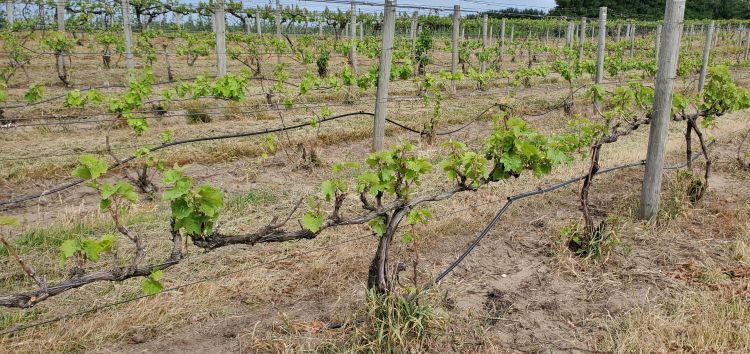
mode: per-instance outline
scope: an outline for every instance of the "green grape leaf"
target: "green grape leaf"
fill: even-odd
[[[206,216],[211,217],[217,216],[219,211],[224,207],[224,197],[222,191],[216,188],[206,185],[201,185],[198,189],[198,193],[199,199],[200,209]]]
[[[133,203],[137,201],[137,196],[132,185],[124,181],[120,181],[116,183],[117,190],[117,194],[127,200]]]
[[[429,209],[421,207],[423,208],[418,208],[411,210],[407,216],[407,224],[411,225],[415,225],[418,223],[425,224],[433,217]]]
[[[102,175],[107,171],[108,167],[106,163],[102,160],[98,159],[95,155],[86,154],[79,157],[79,166],[73,171],[73,175],[80,178],[87,180],[92,180],[96,179]]]
[[[413,241],[413,237],[411,232],[407,231],[402,235],[402,241],[406,244],[411,244]]]
[[[109,199],[111,196],[117,192],[117,188],[115,186],[108,183],[105,183],[101,185],[101,197],[104,201],[104,199]]]
[[[523,168],[523,161],[518,155],[506,153],[501,157],[499,161],[503,163],[505,171],[518,173],[522,172]]]
[[[101,252],[111,253],[114,249],[115,246],[117,242],[117,238],[115,235],[111,234],[106,234],[101,237],[99,241],[99,247]]]
[[[563,164],[571,162],[572,160],[570,157],[563,152],[557,149],[550,149],[546,151],[546,156],[548,160],[554,164]]]
[[[179,220],[179,219],[183,219],[187,217],[192,213],[192,209],[190,207],[184,199],[177,199],[172,202],[171,205],[172,216]]]
[[[75,252],[81,249],[81,246],[80,241],[76,240],[66,240],[61,244],[60,249],[61,253],[63,254],[65,258],[69,258],[73,256]]]
[[[336,189],[337,189],[334,183],[330,180],[325,180],[327,181],[322,182],[321,187],[324,197],[326,201],[331,201],[331,200],[335,195]]]
[[[86,96],[87,100],[97,105],[101,104],[104,100],[104,96],[97,90],[92,88],[88,92]]]
[[[160,293],[163,289],[162,283],[158,280],[153,279],[151,276],[143,280],[142,287],[143,290],[146,295],[154,295]],[[162,272],[157,270],[160,274]],[[153,271],[152,274],[153,277]]]
[[[381,216],[380,216],[368,222],[368,224],[372,230],[375,234],[381,237],[385,234],[386,230],[385,218]]]
[[[183,218],[181,221],[181,226],[185,231],[187,235],[201,235],[202,231],[201,223],[197,216],[191,214],[187,217]]]
[[[321,108],[321,117],[324,118],[324,119],[329,117],[332,116],[332,110],[328,107],[326,106]]]
[[[112,200],[107,198],[106,199],[102,199],[101,198],[99,208],[100,206],[100,211],[104,212],[108,210],[112,203]]]
[[[99,256],[101,249],[98,241],[90,239],[88,239],[81,242],[81,248],[84,252],[88,261],[97,262],[100,258]]]
[[[304,228],[314,233],[316,233],[321,230],[323,223],[323,216],[316,213],[310,211],[304,214],[302,223]]]
[[[183,183],[184,184],[176,185],[172,188],[165,190],[163,194],[163,199],[169,201],[174,200],[181,197],[189,192],[189,186]]]
[[[175,183],[183,177],[183,174],[181,169],[176,167],[176,168],[165,171],[163,175],[163,183],[166,184],[173,184]]]

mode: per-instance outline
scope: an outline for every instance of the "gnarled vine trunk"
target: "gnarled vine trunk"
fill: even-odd
[[[102,55],[102,63],[104,68],[108,70],[110,69],[111,65],[111,53],[109,48],[105,48]]]
[[[410,210],[410,207],[402,207],[394,210],[390,216],[386,215],[385,218],[386,230],[379,240],[378,247],[369,269],[368,278],[368,289],[376,290],[379,294],[389,292],[392,288],[392,276],[388,273],[390,247],[400,223]]]
[[[690,132],[692,130],[698,138],[703,156],[705,160],[704,174],[702,183],[691,183],[689,192],[691,197],[694,201],[700,200],[709,186],[709,180],[711,173],[711,168],[712,162],[709,155],[708,146],[702,131],[698,125],[695,117],[687,117],[687,128],[686,135],[688,168],[692,168],[692,152]]]
[[[172,82],[174,79],[171,66],[167,49],[167,44],[163,44],[162,47],[165,60],[166,70],[167,68],[168,81]]]
[[[600,153],[602,146],[601,142],[592,145],[590,153],[590,165],[588,173],[584,179],[580,194],[580,200],[585,223],[585,231],[587,235],[592,235],[595,230],[594,222],[591,213],[589,202],[589,193],[592,183],[594,175],[599,172],[600,166],[599,162],[600,158]]]
[[[58,75],[59,79],[63,82],[66,87],[70,87],[68,68],[68,64],[66,62],[65,58],[65,54],[61,52],[57,52],[55,55],[56,59],[56,68]]]

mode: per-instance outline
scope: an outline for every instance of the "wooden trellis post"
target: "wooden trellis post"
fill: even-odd
[[[676,74],[685,7],[685,0],[667,0],[664,19],[664,39],[661,43],[660,56],[658,64],[653,110],[654,114],[650,124],[650,129],[646,165],[641,196],[641,218],[649,220],[655,217],[658,211],[669,122],[671,116],[673,87]]]
[[[132,49],[132,33],[130,13],[129,4],[129,0],[122,0],[121,2],[123,22],[123,26],[125,41],[125,53],[128,71],[134,68],[134,63]]]
[[[396,11],[396,0],[385,0],[383,30],[378,76],[378,81],[373,132],[373,140],[372,151],[381,151],[384,147],[384,136],[387,111],[388,91],[389,82],[392,59],[393,44],[395,33]]]
[[[578,54],[578,59],[580,62],[583,58],[584,50],[584,45],[586,37],[586,17],[582,17],[579,32]]]
[[[225,29],[226,24],[224,4],[224,0],[215,0],[214,7],[215,32],[216,44],[217,71],[217,75],[220,79],[225,76],[227,72],[227,57]]]
[[[711,49],[713,44],[712,43],[714,36],[714,28],[715,24],[713,20],[708,26],[706,34],[706,39],[704,45],[703,60],[699,78],[698,88],[698,92],[702,92],[704,87],[705,79],[707,72]]]
[[[63,32],[65,31],[65,0],[57,0],[56,3],[56,11],[57,29],[58,31]]]
[[[418,12],[414,10],[411,21],[410,34],[410,53],[413,58],[415,54],[415,49],[417,34],[418,16]]]
[[[281,7],[280,0],[276,0],[274,12],[275,14],[276,39],[280,41],[282,40],[282,36],[281,21],[282,21],[281,14]],[[281,55],[281,53],[277,53],[277,64],[281,64],[282,60]]]
[[[488,19],[488,15],[484,14],[482,21],[481,33],[482,39],[482,50],[485,51],[487,47],[487,35]],[[486,68],[486,64],[484,60],[480,60],[480,67],[479,69],[480,73],[484,73],[484,72]]]
[[[5,9],[6,25],[7,29],[9,29],[13,26],[14,22],[14,5],[13,0],[5,0]]]
[[[351,10],[350,29],[351,29],[349,34],[351,47],[350,52],[350,61],[352,68],[352,72],[356,75],[358,72],[357,58],[357,54],[356,37],[357,39],[356,30],[357,25],[356,18],[356,0],[351,0]]]
[[[505,51],[505,41],[506,23],[506,19],[504,18],[503,17],[501,21],[500,36],[501,43],[500,48],[500,52],[499,56],[500,62],[502,62],[504,53]]]
[[[660,43],[662,31],[662,25],[657,25],[656,29],[655,40],[655,49],[656,47],[655,54],[656,59],[657,61],[659,57]]]
[[[599,7],[598,32],[597,55],[596,78],[595,83],[600,84],[603,82],[604,64],[606,34],[607,7]]]

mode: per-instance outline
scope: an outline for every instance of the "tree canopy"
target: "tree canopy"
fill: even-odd
[[[651,0],[647,1],[639,0],[556,0],[557,7],[550,11],[550,15],[578,17],[584,16],[593,18],[598,16],[599,7],[604,6],[608,7],[608,18],[630,18],[650,20],[654,20],[663,18],[666,0]],[[746,0],[695,0],[686,2],[685,19],[750,19],[750,1]]]
[[[522,9],[510,7],[499,10],[493,10],[485,12],[489,18],[524,18],[531,17],[542,16],[546,15],[545,11],[540,10],[536,9]],[[465,16],[468,18],[477,18],[484,14],[484,13],[478,15],[472,14]]]

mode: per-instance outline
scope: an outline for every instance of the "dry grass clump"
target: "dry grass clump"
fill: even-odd
[[[595,263],[603,263],[607,261],[612,253],[622,246],[618,236],[619,229],[616,218],[609,218],[602,221],[598,225],[589,235],[583,224],[576,220],[567,226],[563,227],[560,232],[563,245],[577,256]]]
[[[651,233],[656,237],[662,238],[669,234],[679,235],[676,239],[663,245],[656,245],[664,240],[654,240],[656,249],[662,249],[669,259],[667,276],[679,280],[680,287],[665,296],[636,307],[608,320],[606,332],[600,339],[601,349],[618,353],[690,352],[695,353],[719,352],[736,353],[750,352],[750,315],[748,265],[750,258],[750,224],[746,221],[747,205],[743,200],[731,205],[726,195],[718,197],[716,187],[702,200],[691,204],[689,193],[691,176],[683,172],[678,172],[677,177],[669,180],[662,201],[663,211],[658,215],[656,224]],[[698,247],[686,248],[686,244],[698,242],[695,237],[707,242]]]
[[[619,353],[691,352],[696,353],[719,352],[750,352],[750,306],[745,297],[723,291],[698,290],[689,292],[675,299],[664,302],[650,308],[636,308],[620,319],[614,320],[602,342],[604,349]]]
[[[156,298],[138,300],[135,306],[114,307],[97,313],[96,318],[76,317],[70,319],[75,325],[65,325],[65,321],[51,328],[45,327],[20,332],[15,337],[0,338],[0,345],[10,352],[82,352],[95,350],[115,343],[130,342],[141,342],[163,331],[173,329],[184,321],[194,322],[211,319],[213,310],[210,305],[211,299],[222,298],[222,288],[207,284],[192,287],[187,291],[178,291],[161,294]],[[137,295],[137,281],[127,281],[127,286],[96,285],[100,292],[125,298]],[[15,313],[28,317],[29,309]],[[190,300],[185,302],[185,295],[189,296]],[[85,341],[78,340],[79,338],[89,338]],[[96,336],[91,336],[91,333],[100,333]],[[25,317],[24,322],[30,319]]]
[[[355,352],[374,352],[387,353],[421,351],[428,347],[429,339],[434,336],[436,329],[440,329],[440,322],[430,305],[425,303],[427,299],[414,294],[402,295],[397,294],[385,295],[369,291],[366,300],[366,312],[362,323],[353,327],[350,342]]]
[[[328,324],[319,321],[305,322],[293,321],[282,314],[281,323],[274,325],[272,331],[277,334],[252,338],[252,350],[283,352],[308,350],[323,353],[402,353],[431,351],[437,344],[436,339],[445,331],[446,319],[442,317],[438,299],[431,293],[402,293],[386,295],[366,290],[364,304],[353,310],[351,315],[345,322]],[[304,333],[316,333],[315,337],[306,337]]]
[[[0,177],[0,183],[4,182],[9,183],[16,183],[37,180],[42,177],[47,178],[56,178],[67,177],[75,164],[70,161],[61,162],[53,160],[45,160],[41,162],[30,160],[30,163],[18,164],[7,168],[1,168],[4,172]]]
[[[741,230],[738,236],[730,243],[729,248],[729,254],[731,259],[737,262],[741,265],[745,265],[745,266],[750,264],[750,222],[746,222],[740,226]]]
[[[208,123],[212,121],[210,114],[206,111],[204,103],[200,102],[192,102],[185,105],[186,115],[186,123],[189,124]]]
[[[690,174],[684,171],[678,171],[675,178],[669,178],[667,182],[667,187],[662,194],[660,202],[660,207],[657,213],[656,220],[656,224],[662,227],[667,227],[676,219],[685,212],[686,206],[691,205],[690,196],[688,192],[694,177]]]

